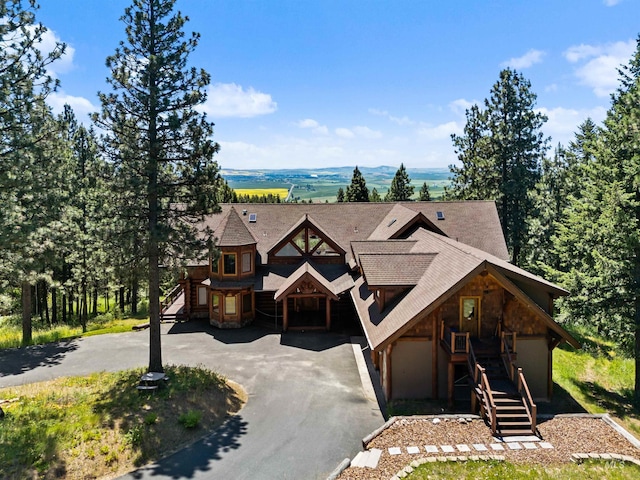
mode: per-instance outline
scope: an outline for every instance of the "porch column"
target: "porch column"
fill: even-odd
[[[325,297],[326,301],[326,330],[330,332],[331,324],[331,301],[330,297],[327,296]]]
[[[385,396],[387,401],[391,400],[392,390],[392,376],[391,372],[392,362],[391,356],[393,348],[393,344],[389,344],[385,350],[385,354],[383,358],[383,385]]]
[[[432,357],[431,361],[432,365],[432,398],[437,399],[439,398],[438,391],[438,386],[439,382],[438,375],[438,344],[437,340],[439,337],[437,330],[437,326],[438,324],[437,320],[436,315],[433,315],[432,320]]]
[[[288,327],[288,296],[283,297],[283,332],[286,332]]]

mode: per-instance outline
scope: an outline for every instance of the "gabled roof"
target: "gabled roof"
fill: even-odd
[[[267,253],[269,255],[273,255],[291,240],[291,237],[303,227],[311,228],[322,237],[323,241],[328,242],[340,254],[344,254],[347,252],[332,239],[330,235],[326,233],[322,227],[307,214],[304,214],[289,230],[282,235],[282,236]]]
[[[308,263],[308,262],[304,262],[297,270],[286,279],[274,295],[274,300],[279,301],[287,295],[295,291],[295,290],[300,283],[306,279],[311,279],[315,285],[317,285],[321,291],[333,299],[338,300],[337,294],[334,290],[332,283],[326,279],[314,268]]]
[[[258,243],[236,211],[232,206],[226,213],[214,231],[214,235],[218,238],[217,246],[223,247],[244,246]]]
[[[369,254],[380,253],[392,254],[409,253],[415,245],[417,241],[403,240],[368,240],[366,241],[355,241],[351,242],[351,248],[355,262],[358,263],[360,254],[369,253]]]
[[[404,295],[398,298],[382,312],[378,310],[373,293],[368,289],[364,276],[356,280],[355,288],[351,290],[351,295],[371,348],[378,349],[398,338],[481,272],[492,269],[505,288],[534,309],[540,318],[560,337],[573,345],[577,345],[576,341],[514,283],[509,278],[525,279],[552,293],[561,294],[567,292],[541,278],[537,277],[490,254],[434,233],[420,230],[412,236],[412,240],[417,240],[412,251],[435,254],[416,285]]]
[[[256,242],[260,263],[267,264],[268,252],[307,215],[320,230],[338,246],[346,252],[346,262],[352,259],[350,242],[371,239],[387,239],[415,219],[418,212],[438,227],[446,236],[488,252],[507,261],[508,254],[494,201],[466,201],[459,202],[344,203],[322,204],[220,204],[222,214],[214,214],[206,217],[201,227],[202,232],[209,229],[215,232],[221,232],[220,225],[231,209],[246,209],[256,214],[256,222],[249,222],[249,215],[239,217]],[[393,218],[397,219],[392,226],[394,231],[387,236],[380,229],[389,224]],[[446,220],[437,221],[437,211],[443,211]]]
[[[420,279],[428,268],[436,254],[434,253],[363,253],[359,255],[360,265],[362,269],[363,275],[369,287],[408,287],[417,285]]]
[[[422,223],[430,230],[443,235],[447,235],[435,224],[435,216],[432,222],[422,211],[415,211],[408,208],[401,204],[397,204],[388,214],[385,218],[372,233],[369,238],[371,240],[376,240],[397,238],[406,230],[414,225]]]

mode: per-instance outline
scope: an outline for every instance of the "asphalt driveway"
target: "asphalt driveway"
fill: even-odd
[[[192,478],[197,479],[323,479],[346,457],[352,458],[361,448],[361,439],[384,422],[377,402],[362,384],[354,353],[361,356],[358,345],[354,349],[348,336],[331,333],[296,332],[280,334],[258,327],[230,330],[213,329],[201,321],[162,326],[163,358],[165,364],[205,365],[241,384],[250,396],[245,407],[212,435],[184,450],[124,477],[128,479]],[[148,331],[98,336],[25,349],[0,351],[0,387],[36,382],[61,376],[86,374],[103,370],[111,371],[147,365],[148,359]]]

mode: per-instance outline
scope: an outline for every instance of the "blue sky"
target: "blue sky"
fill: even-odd
[[[449,134],[463,132],[465,108],[488,97],[502,67],[513,67],[529,79],[538,98],[537,108],[550,117],[543,130],[553,144],[570,142],[577,125],[589,116],[601,123],[610,104],[610,93],[617,87],[617,68],[632,56],[640,30],[640,0],[503,0],[467,1],[261,0],[177,0],[177,9],[190,18],[185,30],[200,32],[201,41],[190,62],[210,72],[212,80],[205,110],[216,125],[214,137],[221,145],[218,161],[223,169],[399,165],[420,168],[445,167],[456,161]],[[56,40],[69,44],[66,56],[52,66],[52,73],[61,81],[61,89],[49,100],[56,113],[68,102],[85,122],[89,112],[98,111],[97,91],[107,92],[105,60],[125,37],[121,16],[129,0],[41,0],[37,17],[49,30],[43,49]]]

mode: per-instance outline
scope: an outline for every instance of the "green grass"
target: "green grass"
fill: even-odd
[[[570,331],[583,345],[582,350],[576,350],[569,346],[564,345],[553,352],[553,369],[554,381],[585,410],[589,413],[609,413],[618,418],[624,426],[638,437],[640,437],[640,412],[633,406],[633,394],[635,370],[635,363],[633,359],[624,357],[616,348],[614,343],[603,339],[587,330],[574,328]]]
[[[81,326],[57,325],[51,327],[34,325],[32,334],[33,340],[31,344],[43,344],[63,340],[67,340],[84,336],[89,336],[110,333],[117,333],[131,331],[133,326],[148,321],[148,318],[129,318],[123,319],[89,321],[87,327],[87,331],[83,334]],[[21,326],[6,322],[0,323],[0,349],[13,348],[22,346],[22,333]]]
[[[439,462],[422,465],[405,478],[412,480],[440,479],[463,480],[461,479],[475,480],[479,479],[488,480],[519,479],[528,480],[553,480],[557,479],[574,480],[600,480],[604,478],[614,480],[632,480],[640,478],[640,468],[634,465],[617,462],[591,461],[579,465],[571,464],[552,466],[545,466],[492,461],[488,462]]]
[[[112,373],[101,372],[85,377],[60,378],[50,382],[0,389],[0,399],[5,401],[2,406],[6,413],[0,432],[0,478],[91,478],[123,472],[159,458],[181,446],[192,442],[217,426],[231,413],[238,411],[247,398],[242,391],[229,385],[224,378],[209,370],[199,367],[170,366],[165,369],[169,379],[154,393],[141,393],[135,388],[143,371],[138,369]],[[196,411],[199,415],[197,425],[187,429],[180,424],[179,417]]]

